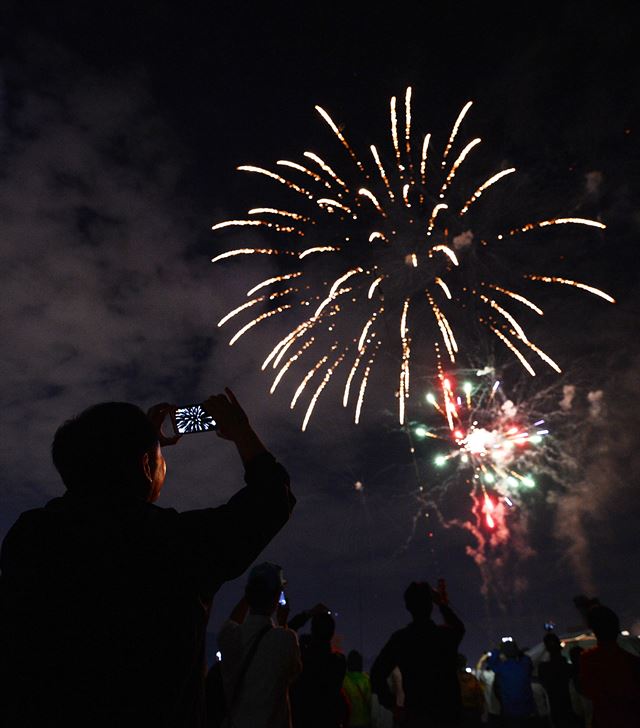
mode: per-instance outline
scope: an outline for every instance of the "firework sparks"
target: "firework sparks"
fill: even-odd
[[[454,375],[439,372],[437,393],[429,392],[425,399],[445,422],[433,429],[421,424],[414,427],[414,435],[421,440],[427,436],[437,438],[449,448],[434,457],[436,469],[449,468],[456,462],[458,470],[472,486],[472,498],[479,502],[486,529],[493,530],[496,526],[496,512],[498,502],[505,502],[511,509],[518,498],[518,491],[535,487],[535,480],[530,473],[542,451],[549,429],[541,428],[545,420],[528,421],[525,413],[503,394],[496,396],[501,389],[498,380],[491,383],[485,378],[474,384],[466,380],[458,390]]]
[[[413,146],[412,89],[408,88],[403,96],[390,99],[390,136],[384,144],[369,145],[369,153],[360,157],[344,129],[322,106],[314,107],[337,139],[342,162],[305,150],[302,162],[279,159],[276,163],[284,175],[253,165],[241,165],[237,169],[266,177],[297,204],[251,207],[246,218],[219,221],[212,229],[221,234],[235,229],[270,239],[274,235],[287,244],[245,244],[214,256],[214,263],[247,256],[273,256],[285,262],[295,257],[295,270],[268,277],[247,291],[248,301],[227,312],[218,325],[257,311],[258,315],[243,325],[228,343],[232,344],[255,326],[271,318],[286,319],[289,330],[266,357],[263,367],[278,368],[272,392],[286,379],[295,377],[293,403],[306,393],[306,385],[314,375],[321,381],[306,403],[304,429],[308,424],[319,397],[341,379],[342,402],[347,406],[351,389],[358,391],[353,420],[359,422],[365,394],[381,345],[391,350],[399,363],[400,379],[395,378],[393,390],[399,399],[398,419],[406,421],[411,360],[422,346],[441,340],[452,363],[459,354],[458,331],[465,316],[477,321],[511,353],[531,376],[536,374],[527,357],[536,357],[558,373],[561,367],[525,334],[524,316],[544,315],[541,307],[509,280],[480,280],[478,262],[488,246],[494,258],[508,254],[507,246],[518,246],[518,236],[526,234],[528,241],[553,233],[543,231],[559,226],[576,225],[599,230],[606,228],[600,221],[579,217],[556,217],[474,236],[462,223],[480,215],[482,198],[517,170],[511,167],[483,176],[459,191],[470,152],[482,142],[479,138],[461,139],[463,126],[473,102],[466,103],[458,115],[446,142],[440,145],[440,160],[430,161],[439,148],[430,133],[420,136],[421,142]],[[613,303],[610,295],[583,282],[520,270],[515,274],[521,282],[565,284]],[[295,278],[296,287],[270,293],[265,289]],[[308,357],[315,356],[316,363],[310,370]],[[317,282],[320,271],[325,272],[322,283]],[[466,306],[471,298],[480,305]],[[411,313],[411,336],[407,321]],[[498,269],[483,264],[482,269]]]

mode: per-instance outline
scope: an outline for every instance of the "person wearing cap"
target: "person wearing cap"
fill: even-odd
[[[93,406],[57,429],[51,452],[67,492],[20,517],[5,538],[0,556],[0,721],[2,728],[108,727],[201,728],[204,715],[205,635],[213,598],[223,583],[241,575],[287,522],[295,502],[290,490],[288,473],[263,446],[231,390],[208,398],[202,405],[217,423],[219,436],[234,443],[245,469],[245,485],[225,505],[181,512],[155,505],[165,482],[166,468],[162,448],[177,441],[162,434],[162,421],[175,409],[167,404],[157,405],[147,414],[131,403],[109,402]],[[214,464],[201,488],[201,499],[218,500]],[[206,451],[214,450],[214,439],[203,435],[200,443]]]
[[[291,717],[289,698],[289,686],[301,671],[301,661],[296,632],[286,627],[288,607],[280,603],[285,583],[281,567],[265,562],[254,567],[250,572],[243,599],[238,603],[218,634],[218,647],[222,654],[221,669],[227,712],[222,725],[226,728],[291,728]],[[278,617],[274,624],[274,613]]]

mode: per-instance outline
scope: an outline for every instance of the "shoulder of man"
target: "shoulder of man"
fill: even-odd
[[[409,640],[410,641],[414,639],[417,631],[416,626],[413,622],[399,629],[392,633],[388,640],[388,643],[393,643],[395,644]]]
[[[14,524],[10,528],[3,540],[0,553],[0,567],[6,576],[8,565],[15,561],[23,558],[23,540],[27,538],[31,529],[33,518],[30,514],[35,512],[30,510],[29,512],[21,514]]]

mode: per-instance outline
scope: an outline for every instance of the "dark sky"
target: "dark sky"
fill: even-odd
[[[638,57],[624,3],[614,11],[603,2],[513,3],[506,12],[495,3],[405,3],[363,7],[348,3],[62,2],[4,2],[0,98],[0,219],[3,347],[1,537],[22,510],[39,505],[63,490],[49,460],[49,443],[57,424],[93,402],[122,398],[147,406],[157,401],[194,402],[228,384],[235,389],[268,444],[290,469],[299,503],[293,520],[263,555],[285,565],[293,610],[324,600],[336,613],[344,648],[359,647],[371,658],[389,633],[406,621],[400,594],[411,579],[447,576],[451,597],[468,627],[464,650],[473,657],[506,632],[528,645],[540,640],[542,623],[552,617],[563,630],[577,623],[570,598],[582,590],[596,592],[640,632],[638,509],[638,271]],[[269,275],[271,262],[221,268],[208,263],[227,243],[210,232],[211,224],[268,201],[271,188],[234,172],[238,163],[264,164],[335,144],[312,108],[320,102],[362,147],[386,137],[388,98],[413,85],[415,125],[443,138],[466,100],[476,101],[465,132],[486,138],[485,160],[493,170],[513,163],[525,182],[501,199],[499,211],[521,221],[523,211],[596,217],[608,223],[606,234],[570,238],[571,259],[563,269],[610,291],[618,301],[615,307],[554,289],[545,290],[545,342],[584,400],[588,391],[604,390],[605,414],[584,452],[572,452],[584,464],[574,482],[548,485],[528,502],[526,545],[496,575],[499,594],[483,600],[479,570],[465,552],[468,534],[433,523],[433,539],[420,526],[405,547],[416,511],[415,478],[404,437],[395,429],[389,403],[377,389],[358,429],[334,399],[319,407],[315,422],[304,435],[285,395],[271,397],[258,368],[273,334],[265,330],[229,349],[215,323],[251,284]],[[160,504],[185,509],[218,504],[239,485],[242,470],[228,444],[204,435],[187,437],[167,455],[170,473]],[[214,632],[242,590],[241,580],[220,591],[209,628]],[[453,497],[464,513],[466,493]],[[575,422],[578,434],[591,425]]]

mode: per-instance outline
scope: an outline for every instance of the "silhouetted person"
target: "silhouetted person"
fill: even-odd
[[[395,712],[397,720],[404,726],[426,728],[459,725],[461,710],[460,691],[457,674],[457,661],[458,647],[464,635],[464,626],[448,605],[443,582],[438,591],[433,591],[427,582],[412,582],[404,594],[405,606],[414,619],[409,625],[393,634],[376,659],[371,671],[372,688],[382,705]],[[404,707],[397,706],[395,698],[388,685],[387,678],[397,666],[401,672],[404,692]],[[431,617],[434,600],[446,624],[436,625]]]
[[[588,627],[588,613],[593,606],[600,606],[600,600],[596,597],[589,597],[585,595],[578,595],[573,598],[574,605],[582,617],[585,627]]]
[[[473,728],[481,726],[481,719],[485,709],[485,705],[484,688],[478,679],[467,667],[467,660],[466,656],[462,654],[458,654],[458,681],[460,686],[462,710],[462,725],[465,728]]]
[[[624,650],[616,642],[620,629],[618,616],[610,609],[600,604],[589,609],[587,616],[588,624],[597,638],[597,646],[583,652],[580,657],[580,683],[583,694],[593,702],[592,728],[636,728],[640,723],[640,659]]]
[[[222,653],[221,671],[226,695],[227,716],[223,725],[229,728],[291,728],[289,693],[290,682],[301,672],[301,661],[296,632],[285,627],[289,608],[278,603],[284,586],[281,567],[264,562],[251,570],[245,591],[245,596],[234,609],[229,619],[222,627],[218,636],[218,646]],[[277,613],[277,627],[273,621],[273,613]]]
[[[537,721],[537,711],[532,686],[533,665],[531,659],[520,651],[515,641],[510,639],[502,643],[501,649],[492,652],[487,661],[487,668],[495,672],[494,690],[501,704],[502,724],[506,727],[534,726]]]
[[[5,539],[1,552],[0,605],[0,724],[5,728],[48,728],[52,726],[117,726],[190,728],[201,725],[203,704],[205,632],[213,597],[224,581],[240,576],[287,521],[294,503],[286,472],[264,448],[231,391],[212,397],[203,406],[218,423],[218,435],[235,443],[246,470],[246,486],[222,507],[182,512],[153,505],[165,481],[166,467],[160,444],[172,444],[160,427],[171,406],[158,404],[148,416],[134,405],[123,403],[98,404],[61,426],[55,436],[51,453],[68,492],[41,508],[22,514]],[[215,465],[207,489],[215,494]]]
[[[575,645],[570,648],[569,652],[571,673],[570,686],[570,692],[573,712],[578,717],[578,726],[583,726],[590,723],[591,709],[591,702],[583,695],[579,677],[580,669],[580,659],[584,650],[580,645]]]
[[[368,728],[371,724],[371,703],[372,693],[369,675],[363,671],[363,661],[362,656],[358,651],[352,650],[347,654],[347,670],[343,684],[343,688],[350,705],[349,728]]]
[[[294,728],[337,728],[346,725],[348,718],[348,707],[342,689],[343,682],[346,671],[346,662],[343,654],[332,650],[331,642],[335,632],[335,620],[322,605],[318,605],[312,610],[304,612],[290,620],[289,627],[298,630],[311,618],[311,635],[300,637],[300,645],[303,669],[298,679],[292,684],[290,693]]]
[[[541,662],[538,667],[538,676],[547,693],[550,706],[550,712],[554,728],[571,728],[576,725],[575,716],[572,709],[570,690],[571,668],[567,661],[562,654],[562,648],[560,640],[555,633],[547,633],[543,640],[550,659],[545,662]]]

